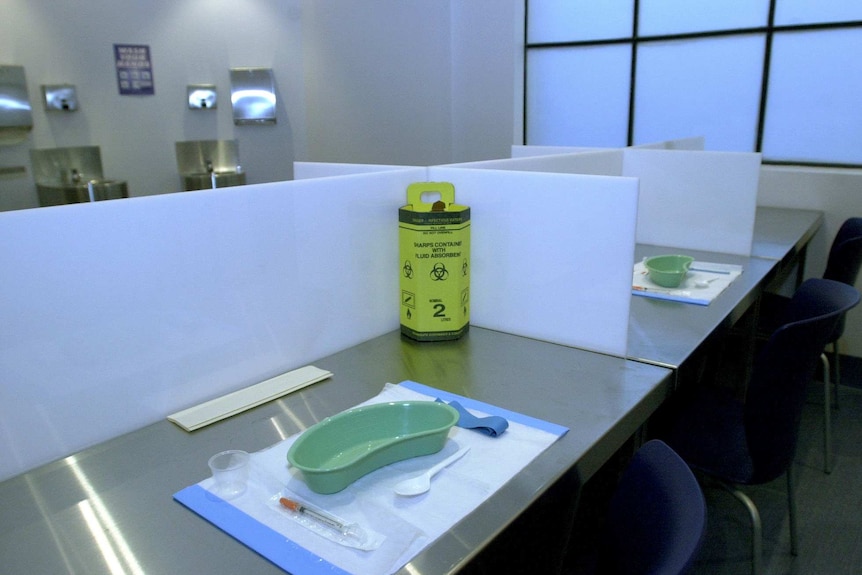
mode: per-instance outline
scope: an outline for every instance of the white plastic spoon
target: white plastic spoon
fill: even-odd
[[[431,483],[431,478],[443,469],[459,459],[469,451],[470,447],[464,447],[458,451],[419,475],[405,480],[397,484],[395,488],[395,494],[402,496],[415,496],[426,492],[430,489]]]

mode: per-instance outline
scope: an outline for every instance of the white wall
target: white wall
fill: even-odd
[[[523,111],[521,102],[523,97],[523,32],[524,2],[517,0],[481,0],[459,1],[452,1],[452,153],[449,162],[461,162],[509,157],[512,143],[522,142]]]
[[[4,0],[0,25],[0,62],[25,66],[35,127],[25,144],[0,148],[0,166],[28,166],[26,178],[0,180],[0,205],[8,209],[38,206],[29,163],[29,149],[87,145],[100,145],[105,177],[127,180],[131,196],[142,196],[181,190],[174,149],[175,141],[205,139],[239,139],[241,160],[250,183],[290,179],[293,156],[305,154],[306,129],[300,0],[266,0],[237,2],[230,0],[153,0],[138,3],[91,0],[71,3],[46,0]],[[229,68],[250,66],[273,68],[278,99],[276,126],[234,126],[231,117]],[[156,93],[152,96],[119,96],[112,52],[115,43],[150,45]],[[80,111],[68,113],[45,113],[41,100],[41,84],[73,83],[77,88]],[[210,83],[217,85],[219,100],[217,110],[195,111],[187,109],[187,84]]]
[[[173,143],[180,140],[239,138],[241,161],[251,183],[291,179],[293,160],[303,161],[429,165],[508,156],[511,143],[520,139],[523,1],[517,0],[376,0],[372,3],[353,0],[151,0],[145,3],[119,3],[106,0],[87,0],[71,4],[46,0],[3,0],[0,22],[0,63],[24,65],[34,112],[34,130],[24,144],[0,148],[0,167],[26,166],[27,176],[0,180],[0,209],[18,209],[38,206],[29,163],[29,148],[100,145],[106,177],[127,180],[132,197],[180,190]],[[273,68],[279,101],[276,126],[234,126],[230,104],[229,68],[250,66]],[[119,96],[112,54],[114,43],[146,44],[151,47],[155,82],[155,96]],[[73,113],[46,113],[41,106],[41,84],[71,83],[77,87],[81,110]],[[186,106],[186,86],[197,83],[216,83],[220,105],[214,111],[191,111]]]
[[[438,0],[377,0],[372,4],[351,0],[303,1],[303,25],[309,132],[309,156],[310,161],[412,165],[432,165],[461,161],[507,157],[514,138],[520,138],[523,1],[515,0],[481,0],[442,2]]]
[[[302,4],[309,125],[309,161],[417,165],[440,163],[451,156],[451,43],[449,2],[421,0],[377,0],[372,3],[349,0],[306,1]]]

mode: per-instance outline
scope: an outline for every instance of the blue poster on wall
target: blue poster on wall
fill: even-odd
[[[114,44],[114,51],[119,91],[120,95],[154,95],[154,84],[151,59],[149,46],[143,45]]]

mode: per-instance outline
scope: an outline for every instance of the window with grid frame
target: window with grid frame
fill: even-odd
[[[853,0],[605,0],[525,0],[527,18],[525,30],[525,144],[612,147],[640,144],[703,135],[708,150],[761,151],[765,163],[862,167],[862,2]]]

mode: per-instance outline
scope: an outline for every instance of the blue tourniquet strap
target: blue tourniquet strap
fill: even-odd
[[[504,418],[500,416],[495,416],[479,417],[475,416],[466,409],[458,402],[453,400],[447,404],[456,409],[460,415],[459,421],[456,425],[461,428],[472,429],[493,437],[501,435],[508,428],[508,421]],[[439,397],[436,401],[443,402]]]

